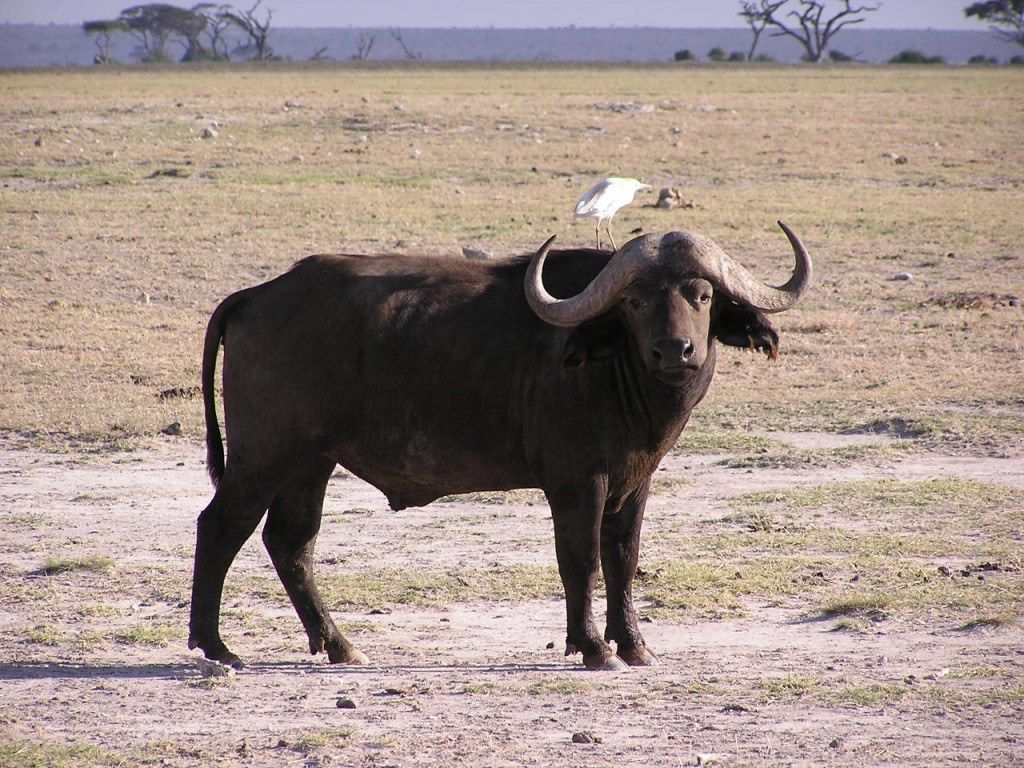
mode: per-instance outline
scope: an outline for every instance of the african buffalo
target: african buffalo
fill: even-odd
[[[778,334],[764,315],[792,308],[811,283],[811,262],[798,237],[781,221],[797,260],[791,279],[778,289],[761,283],[708,238],[680,232],[637,237],[614,253],[592,249],[549,251],[553,237],[534,255],[492,262],[397,256],[319,255],[302,259],[288,272],[264,284],[236,292],[217,306],[206,331],[202,371],[208,467],[217,492],[198,518],[189,641],[209,658],[241,666],[219,635],[219,613],[224,577],[235,556],[269,508],[262,539],[309,638],[311,653],[326,651],[331,662],[365,663],[366,659],[337,629],[315,585],[313,553],[328,479],[338,463],[381,490],[394,510],[425,505],[446,494],[539,487],[549,500],[567,611],[567,653],[581,652],[589,668],[611,669],[655,663],[638,628],[632,598],[642,519],[652,474],[707,391],[715,366],[715,340],[777,356]],[[223,399],[228,440],[226,462],[214,403],[216,355],[224,342]],[[590,605],[600,565],[607,588],[607,624],[603,638],[594,623]]]

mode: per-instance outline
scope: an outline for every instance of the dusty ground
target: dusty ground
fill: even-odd
[[[203,680],[186,643],[188,573],[195,516],[209,496],[199,446],[170,440],[153,451],[97,457],[5,450],[0,478],[0,584],[1,757],[10,765],[397,765],[686,765],[712,753],[725,765],[1013,765],[1024,750],[1024,662],[1020,624],[1020,503],[1024,495],[1024,460],[915,454],[882,464],[749,469],[723,466],[723,455],[668,456],[647,519],[642,594],[648,642],[660,654],[661,666],[618,674],[588,673],[562,655],[564,613],[555,578],[548,511],[527,495],[460,499],[395,514],[372,487],[341,473],[331,484],[318,551],[321,577],[338,619],[373,662],[368,668],[338,668],[305,654],[305,638],[255,536],[228,577],[225,635],[251,665],[233,680]],[[796,505],[757,532],[738,522],[750,490],[823,487],[853,495],[878,484],[907,498],[928,497],[917,515],[863,517],[853,508],[818,525]],[[886,557],[892,567],[913,570],[909,584],[873,585],[881,566],[868,555],[811,541],[810,534],[843,531],[904,544]],[[779,444],[837,448],[850,440],[822,435],[784,435]],[[799,563],[783,567],[789,532],[799,532]],[[981,494],[989,506],[973,524],[968,497]],[[927,489],[954,474],[955,484],[937,496]],[[579,731],[591,731],[602,743],[571,743]],[[710,567],[693,578],[673,569]],[[942,526],[934,543],[913,542]],[[356,709],[338,709],[339,696],[353,699]],[[989,532],[988,542],[977,541],[975,525]],[[1000,570],[973,570],[987,561]]]
[[[147,765],[678,765],[709,755],[728,766],[1007,766],[1024,764],[1024,471],[1024,325],[1018,300],[1024,293],[1024,142],[1017,104],[1024,80],[1021,68],[875,67],[276,67],[0,72],[0,628],[0,766]],[[815,258],[817,285],[797,309],[780,316],[781,357],[775,364],[726,349],[710,394],[657,476],[645,526],[640,594],[647,636],[663,665],[618,675],[587,674],[561,655],[564,621],[547,509],[536,493],[479,494],[393,514],[376,491],[339,472],[331,487],[319,550],[322,592],[372,667],[337,670],[305,655],[305,637],[256,538],[228,577],[223,633],[252,666],[233,680],[203,680],[185,644],[194,521],[210,493],[201,465],[202,408],[195,397],[202,334],[211,310],[227,293],[272,277],[309,252],[380,251],[459,256],[463,244],[501,255],[531,250],[553,232],[566,244],[589,244],[591,229],[568,219],[571,202],[609,172],[680,187],[692,206],[668,212],[637,202],[618,217],[615,234],[683,229],[710,235],[769,282],[783,274],[792,257],[773,221],[782,216],[801,234]],[[602,743],[572,744],[577,731],[592,731]]]

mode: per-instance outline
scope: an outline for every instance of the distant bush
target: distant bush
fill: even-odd
[[[758,54],[754,59],[755,62],[776,62],[777,60],[773,57],[767,54]]]
[[[888,63],[893,64],[945,64],[944,58],[940,56],[928,56],[916,50],[904,50],[891,58]]]
[[[968,63],[970,65],[998,65],[999,61],[996,57],[989,57],[979,54],[969,58]]]
[[[830,50],[828,55],[831,61],[840,63],[847,62],[851,62],[856,60],[855,57],[838,50]]]
[[[728,61],[733,62],[742,62],[746,60],[746,56],[741,52],[735,51],[729,54]]]
[[[674,55],[674,61],[691,61],[695,59],[692,53],[689,49],[683,49],[685,50],[676,51]]]
[[[713,47],[707,54],[709,61],[719,62],[726,61],[726,55],[723,49],[719,47]]]
[[[1007,63],[1010,65],[1019,66],[1024,65],[1024,56],[1019,55],[1015,55],[1009,59]]]

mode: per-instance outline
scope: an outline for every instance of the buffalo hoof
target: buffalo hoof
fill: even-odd
[[[628,670],[629,666],[624,661],[614,654],[606,655],[596,655],[589,657],[584,656],[584,664],[588,669],[596,671],[621,671]]]
[[[655,666],[659,663],[656,657],[648,650],[644,647],[639,647],[635,648],[619,650],[618,655],[628,666]]]
[[[328,649],[328,657],[331,664],[345,664],[362,666],[369,664],[369,660],[367,656],[357,649],[350,647],[348,648]]]
[[[237,670],[244,669],[246,665],[237,655],[226,649],[224,651],[216,654],[205,654],[206,658]]]

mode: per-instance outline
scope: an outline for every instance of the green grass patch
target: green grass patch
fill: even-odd
[[[714,430],[698,430],[684,430],[673,449],[674,453],[686,455],[704,455],[750,453],[757,451],[779,450],[782,444],[775,440],[738,431]]]
[[[326,747],[343,747],[350,744],[356,733],[356,729],[349,727],[328,727],[316,729],[303,730],[296,735],[290,745],[293,749],[303,752],[307,752]]]
[[[154,621],[142,623],[130,628],[115,633],[114,638],[117,642],[127,645],[135,645],[159,647],[167,646],[170,642],[178,640],[184,641],[183,627],[176,623]]]
[[[19,742],[0,742],[0,764],[7,768],[90,768],[94,766],[119,766],[127,764],[123,758],[94,745],[86,744],[58,745],[23,741]]]
[[[789,677],[763,679],[759,682],[759,686],[766,696],[775,699],[797,698],[820,690],[819,682],[809,677],[803,676],[787,676]]]
[[[880,621],[890,617],[894,603],[892,598],[883,594],[857,594],[846,597],[831,599],[821,606],[820,614],[823,618],[852,617],[863,617],[876,621]]]
[[[104,556],[84,556],[73,558],[61,558],[47,557],[39,571],[40,574],[49,576],[78,571],[82,571],[98,573],[108,573],[114,566],[114,560]]]

